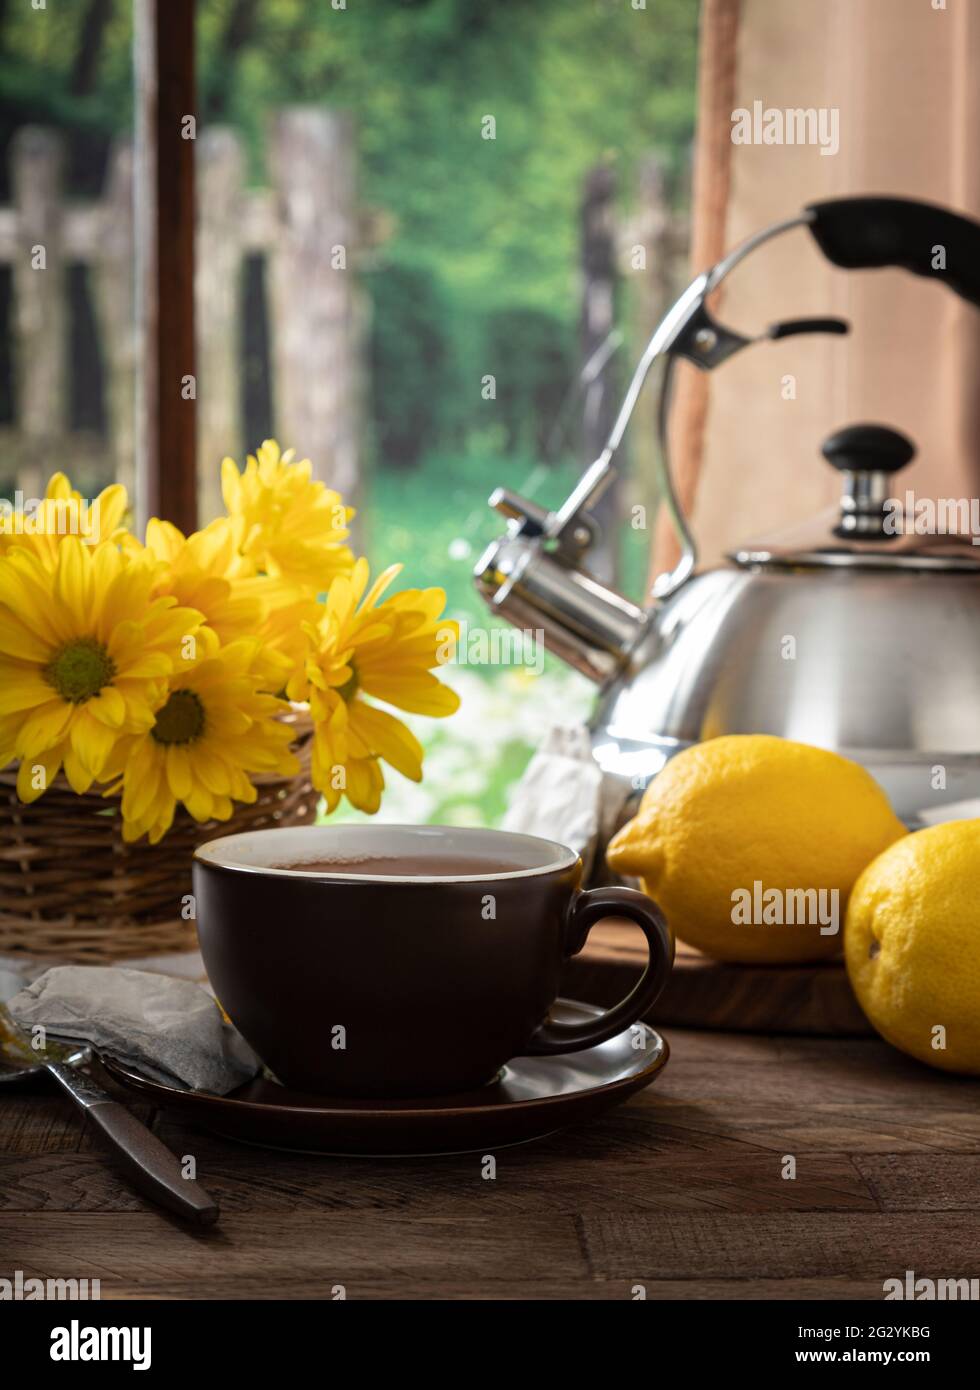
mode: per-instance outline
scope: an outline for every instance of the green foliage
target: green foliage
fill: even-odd
[[[64,129],[68,135],[67,184],[73,196],[98,196],[111,136],[131,131],[133,106],[132,33],[132,0],[115,0],[106,7],[104,23],[99,24],[95,64],[90,71],[84,61],[86,31],[99,7],[94,0],[75,0],[67,5],[52,2],[43,10],[35,10],[28,0],[16,4],[6,3],[0,14],[0,200],[10,200],[7,153],[10,141],[19,125],[41,124]]]
[[[249,135],[254,179],[263,181],[264,126],[271,110],[295,102],[325,103],[352,111],[357,122],[363,200],[386,214],[393,232],[375,254],[375,343],[386,381],[375,388],[380,462],[390,441],[395,462],[421,456],[429,442],[442,450],[480,432],[487,416],[479,385],[487,373],[510,378],[497,400],[503,404],[502,448],[517,450],[541,445],[546,412],[561,391],[557,378],[573,355],[578,311],[579,208],[584,175],[601,160],[615,169],[623,206],[630,204],[638,162],[654,150],[675,174],[685,168],[693,124],[697,9],[696,0],[648,0],[644,11],[624,0],[349,0],[346,11],[302,0],[260,0],[251,35],[229,68],[225,43],[233,0],[205,0],[199,9],[204,90],[223,89],[222,112]],[[407,362],[416,335],[435,365],[425,372]],[[402,292],[411,275],[423,296],[415,320]],[[421,422],[415,391],[424,391],[433,416]],[[405,402],[404,425],[390,419],[395,401]],[[410,435],[421,430],[427,438],[413,447]],[[500,343],[507,342],[506,364],[499,362]]]
[[[501,517],[487,506],[487,497],[496,486],[505,486],[549,507],[558,505],[577,477],[577,465],[570,460],[549,468],[537,467],[533,460],[519,455],[503,459],[496,449],[428,455],[418,470],[389,471],[374,484],[362,517],[361,543],[376,570],[397,560],[405,566],[398,585],[408,587],[440,584],[446,589],[448,610],[451,615],[485,623],[488,615],[474,588],[471,574],[478,555],[501,530]]]
[[[696,0],[648,0],[645,10],[620,0],[346,0],[346,9],[323,0],[198,0],[200,120],[232,123],[248,138],[253,181],[263,182],[266,123],[278,107],[306,103],[349,109],[356,118],[362,199],[392,228],[365,275],[373,297],[372,357],[378,375],[372,388],[379,459],[402,465],[480,435],[488,416],[479,386],[486,374],[497,376],[501,447],[511,452],[540,447],[575,354],[579,207],[584,176],[601,160],[616,170],[622,204],[629,204],[638,161],[655,149],[674,171],[684,168],[693,125]],[[99,187],[110,138],[132,127],[132,0],[53,0],[41,11],[0,2],[0,155],[17,124],[35,120],[70,130],[69,181],[73,194],[91,196]]]
[[[365,281],[372,305],[369,363],[370,419],[378,455],[391,467],[413,466],[449,437],[454,405],[458,398],[455,363],[447,339],[447,308],[439,281],[431,269],[396,262],[367,273]]]
[[[526,453],[542,459],[549,450],[550,436],[576,370],[576,359],[573,334],[559,316],[533,307],[511,307],[491,312],[487,317],[485,361],[496,382],[497,412],[505,433],[504,447],[508,455]]]

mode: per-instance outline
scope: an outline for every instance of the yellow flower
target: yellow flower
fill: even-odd
[[[274,678],[268,688],[278,692],[284,689],[291,674],[303,665],[308,645],[305,627],[315,622],[322,607],[310,594],[304,594],[296,588],[263,576],[250,580],[241,580],[236,585],[236,589],[245,594],[258,593],[264,609],[263,618],[256,631],[262,640],[264,656]]]
[[[250,596],[235,592],[232,582],[226,577],[235,560],[234,536],[227,520],[187,537],[173,524],[153,518],[149,521],[146,531],[146,550],[158,565],[155,587],[156,592],[171,594],[178,602],[199,609],[221,642],[229,642],[238,637],[254,635],[264,615],[262,604],[257,595]]]
[[[382,595],[402,566],[389,567],[366,593],[370,568],[363,557],[357,561],[350,577],[335,579],[316,625],[306,625],[310,648],[303,670],[292,678],[286,690],[293,700],[309,700],[314,729],[311,778],[332,812],[345,792],[352,805],[371,814],[378,809],[384,784],[381,759],[415,782],[421,780],[423,747],[401,720],[364,697],[370,696],[405,711],[443,717],[456,711],[459,697],[432,674],[443,650],[457,638],[457,624],[440,620],[446,597],[442,589],[406,590],[382,600]]]
[[[153,570],[148,563],[124,555],[112,541],[91,548],[70,535],[62,540],[52,562],[25,548],[15,547],[0,566],[0,767],[19,757],[17,791],[23,801],[34,801],[51,783],[62,765],[73,790],[82,794],[99,778],[120,737],[151,728],[170,674],[181,667],[188,640],[199,630],[203,615],[169,597],[152,598]]]
[[[128,502],[126,488],[116,483],[106,488],[89,504],[73,489],[67,476],[60,472],[53,475],[47,486],[45,495],[37,509],[0,512],[0,556],[8,553],[15,547],[27,548],[50,566],[54,565],[60,543],[67,536],[74,535],[92,545],[117,536]]]
[[[151,518],[146,531],[146,548],[159,564],[155,594],[170,593],[181,603],[198,608],[223,645],[244,636],[260,638],[261,648],[254,671],[261,689],[279,693],[306,653],[306,639],[303,624],[315,620],[319,606],[313,597],[305,595],[293,584],[265,575],[243,576],[241,560],[237,553],[233,526],[228,518],[220,518],[203,530],[186,537],[173,524]]]
[[[336,576],[350,572],[354,556],[345,542],[353,509],[344,506],[339,494],[313,478],[310,460],[294,461],[292,449],[282,456],[277,442],[266,440],[240,473],[233,459],[225,458],[222,464],[222,493],[227,510],[236,527],[239,553],[255,573],[262,573],[297,584],[315,594],[326,591]]]
[[[257,795],[248,773],[296,774],[300,766],[289,748],[294,731],[277,717],[290,708],[284,700],[257,691],[256,662],[261,652],[258,639],[241,639],[220,647],[213,634],[203,629],[200,662],[171,679],[168,695],[149,730],[117,747],[107,774],[118,779],[106,795],[121,793],[125,840],[133,841],[145,834],[156,844],[170,827],[179,801],[198,822],[229,819],[233,800],[252,803]]]

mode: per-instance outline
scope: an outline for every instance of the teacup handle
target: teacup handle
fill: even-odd
[[[623,887],[611,886],[577,892],[570,904],[566,921],[564,944],[565,959],[581,951],[592,927],[601,920],[614,916],[628,917],[643,931],[648,943],[648,962],[641,978],[627,997],[597,1018],[577,1024],[564,1024],[547,1019],[538,1026],[526,1049],[526,1055],[550,1055],[586,1049],[614,1037],[642,1017],[658,998],[668,979],[673,962],[674,943],[660,908],[641,892]]]

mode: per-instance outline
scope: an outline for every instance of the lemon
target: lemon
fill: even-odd
[[[906,832],[879,786],[864,768],[832,752],[767,735],[731,735],[696,744],[674,757],[648,786],[635,818],[618,832],[607,849],[607,861],[616,872],[640,877],[648,894],[658,902],[677,938],[719,959],[738,962],[799,962],[826,958],[839,952],[847,897],[859,875],[872,859]]]
[[[899,1049],[933,1066],[955,1072],[980,1074],[980,820],[947,822],[912,834],[879,855],[862,873],[852,893],[845,926],[845,958],[850,981],[863,1011],[880,1034]]]

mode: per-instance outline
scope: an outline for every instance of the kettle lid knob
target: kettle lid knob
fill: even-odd
[[[910,462],[916,451],[913,442],[898,431],[877,424],[859,424],[843,428],[828,437],[822,446],[822,454],[843,476],[839,519],[833,533],[838,537],[868,541],[888,541],[895,537],[886,525],[886,508],[891,476]]]
[[[831,465],[838,470],[855,473],[894,473],[906,466],[916,454],[916,448],[913,442],[901,433],[888,427],[874,424],[859,424],[842,428],[829,436],[822,445],[822,453]]]

